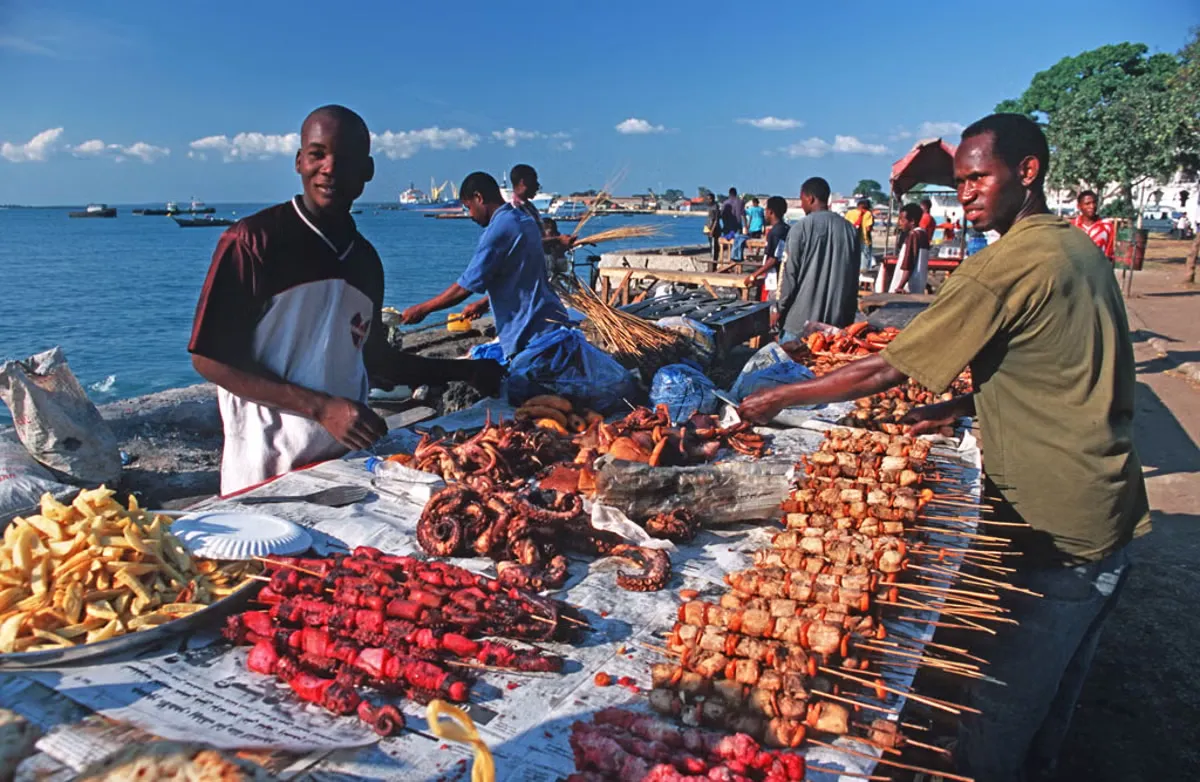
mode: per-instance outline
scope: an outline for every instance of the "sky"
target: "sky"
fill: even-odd
[[[520,161],[535,165],[545,189],[564,193],[616,184],[618,194],[677,188],[692,196],[699,186],[795,196],[804,178],[824,175],[835,191],[850,192],[861,177],[886,182],[891,164],[919,138],[940,135],[956,143],[961,128],[1023,91],[1034,74],[1066,56],[1109,43],[1139,40],[1155,51],[1177,52],[1200,19],[1198,0],[1090,1],[1020,0],[988,4],[931,3],[671,2],[612,0],[602,3],[399,2],[275,0],[166,5],[135,0],[0,0],[0,203],[47,205],[181,201],[194,196],[211,203],[280,201],[299,189],[292,163],[302,119],[315,106],[339,102],[361,113],[373,132],[377,174],[362,198],[390,202],[412,181],[427,191],[431,179],[459,181],[474,169],[499,175]]]

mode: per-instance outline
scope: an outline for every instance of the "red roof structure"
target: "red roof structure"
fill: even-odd
[[[892,192],[897,196],[901,196],[918,184],[930,184],[954,188],[954,174],[953,159],[956,148],[939,138],[921,140],[914,145],[910,152],[893,164],[890,181]]]

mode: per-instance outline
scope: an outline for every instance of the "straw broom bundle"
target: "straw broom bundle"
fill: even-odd
[[[594,245],[599,243],[627,239],[656,237],[664,233],[660,226],[648,225],[636,225],[601,231],[578,239],[576,243],[581,245],[586,244]]]
[[[661,367],[690,355],[689,340],[682,335],[666,330],[638,317],[609,306],[595,292],[574,277],[556,283],[559,294],[567,305],[585,315],[590,324],[593,339],[601,349],[609,353],[624,366],[639,369],[647,380]]]

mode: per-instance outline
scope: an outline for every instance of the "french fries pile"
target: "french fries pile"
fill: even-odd
[[[41,499],[40,514],[14,519],[5,530],[0,548],[0,653],[33,651],[101,641],[130,632],[145,630],[194,612],[237,590],[251,572],[260,569],[255,562],[237,562],[222,566],[211,560],[193,560],[177,539],[168,531],[169,520],[162,516],[150,517],[131,495],[127,509],[113,499],[114,491],[103,487],[81,491],[68,506],[45,494]]]
[[[603,421],[603,416],[587,408],[576,409],[571,401],[559,395],[539,395],[528,400],[516,409],[514,416],[515,420],[533,420],[538,427],[552,430],[564,435],[583,433],[594,420]]]

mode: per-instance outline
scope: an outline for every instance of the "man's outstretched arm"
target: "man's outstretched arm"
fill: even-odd
[[[877,355],[852,362],[841,368],[813,380],[759,391],[745,398],[739,407],[739,414],[747,420],[764,423],[770,421],[783,409],[799,405],[810,405],[853,400],[875,394],[905,382],[908,378]]]

